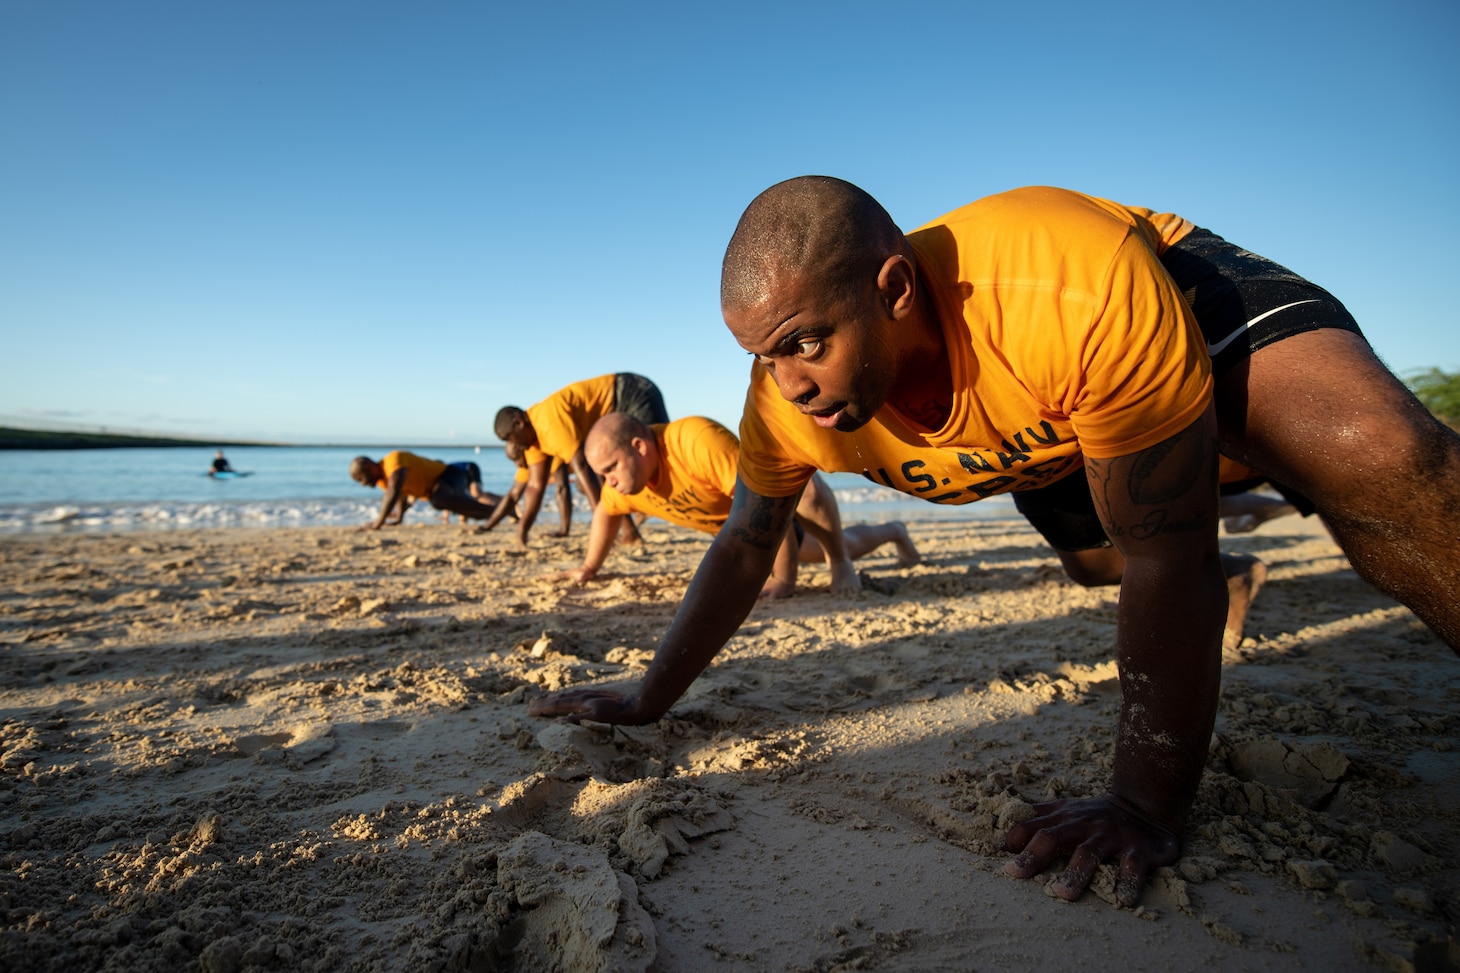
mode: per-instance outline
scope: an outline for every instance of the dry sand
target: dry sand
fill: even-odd
[[[0,574],[0,970],[970,970],[1107,968],[1123,970],[1453,970],[1460,901],[1460,754],[1455,749],[1460,661],[1406,611],[1359,581],[1319,526],[1290,518],[1223,542],[1273,566],[1241,647],[1228,655],[1216,734],[1182,863],[1160,874],[1135,912],[1109,904],[1109,881],[1073,905],[1001,875],[1000,831],[1040,798],[1098,792],[1108,772],[1118,696],[1112,654],[1116,591],[1075,588],[1022,521],[911,524],[926,562],[898,568],[889,549],[860,563],[869,589],[852,600],[830,596],[824,569],[806,569],[798,598],[760,607],[666,721],[638,729],[575,728],[526,717],[524,702],[550,689],[634,680],[649,658],[707,543],[702,536],[651,523],[646,554],[613,558],[602,581],[575,592],[536,579],[579,558],[584,532],[519,554],[506,533],[475,535],[433,524],[368,535],[333,528],[3,538]]]

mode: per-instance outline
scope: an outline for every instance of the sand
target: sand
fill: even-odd
[[[1022,521],[912,523],[925,563],[899,568],[890,548],[861,562],[868,589],[853,599],[831,596],[824,568],[804,569],[798,598],[761,607],[661,724],[627,729],[572,727],[525,716],[525,701],[560,687],[632,682],[643,669],[705,549],[704,536],[651,523],[643,556],[614,555],[598,584],[572,591],[537,579],[581,557],[584,531],[519,554],[507,534],[477,535],[433,523],[370,534],[332,528],[0,538],[0,970],[710,970],[739,971],[1119,969],[1126,970],[1457,970],[1460,660],[1408,612],[1358,580],[1320,526],[1290,517],[1223,541],[1272,565],[1241,646],[1227,654],[1220,714],[1183,861],[1159,873],[1136,911],[1111,904],[1109,871],[1074,905],[1001,874],[1000,833],[1041,798],[1099,792],[1108,773],[1118,696],[1112,653],[1116,591],[1073,587]]]

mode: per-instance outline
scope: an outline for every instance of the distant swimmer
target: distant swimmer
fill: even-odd
[[[218,449],[207,474],[211,476],[224,473],[233,473],[235,472],[226,458],[222,449]]]
[[[463,518],[488,519],[502,498],[472,486],[469,470],[422,457],[406,451],[392,451],[379,462],[365,456],[355,456],[350,465],[350,477],[363,486],[381,488],[386,494],[380,513],[372,523],[361,525],[360,529],[376,530],[383,526],[399,524],[414,500],[425,499],[433,508],[460,514]]]
[[[495,419],[495,432],[501,440],[522,449],[530,478],[523,493],[517,543],[524,546],[541,505],[553,457],[567,463],[594,507],[598,504],[599,484],[583,453],[583,442],[594,423],[610,412],[625,412],[647,423],[666,423],[669,419],[659,388],[650,380],[634,373],[616,373],[578,382],[556,392],[525,410],[512,405],[501,408]],[[632,523],[624,522],[622,540],[629,542],[641,541]],[[501,505],[484,527],[491,529],[507,512]]]
[[[623,413],[611,413],[593,425],[583,448],[590,465],[603,482],[599,503],[595,509],[585,561],[579,569],[560,573],[557,578],[581,584],[593,578],[603,563],[625,516],[641,512],[699,531],[717,533],[731,514],[739,457],[739,442],[732,432],[708,418],[693,417],[651,426]],[[785,598],[794,592],[798,563],[826,562],[831,571],[831,590],[842,593],[860,591],[860,581],[851,562],[889,543],[896,545],[900,565],[916,564],[921,558],[901,522],[843,527],[835,498],[822,477],[814,474],[797,503],[793,528],[781,542],[770,577],[762,589],[762,597]]]

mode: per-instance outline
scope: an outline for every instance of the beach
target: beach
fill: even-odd
[[[577,590],[541,578],[581,560],[586,529],[518,551],[509,530],[479,535],[420,516],[405,527],[371,534],[336,526],[0,536],[0,911],[0,967],[12,970],[559,970],[890,971],[1109,968],[1129,970],[1458,970],[1460,795],[1460,660],[1409,612],[1359,580],[1318,522],[1288,517],[1222,540],[1224,550],[1257,554],[1271,567],[1240,646],[1225,653],[1221,709],[1181,861],[1156,873],[1137,910],[1113,906],[1111,868],[1073,905],[1044,892],[1056,870],[1028,883],[1005,878],[999,836],[1041,799],[1101,793],[1108,779],[1119,694],[1113,651],[1117,589],[1075,587],[1022,519],[910,521],[923,563],[900,567],[890,547],[862,561],[863,593],[833,597],[824,567],[803,567],[798,597],[761,605],[663,722],[640,728],[574,727],[526,716],[527,701],[564,686],[630,686],[646,666],[708,543],[706,536],[650,521],[643,552],[615,552],[597,581]]]

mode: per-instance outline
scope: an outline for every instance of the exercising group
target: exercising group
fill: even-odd
[[[1437,421],[1376,357],[1353,318],[1327,290],[1178,216],[1060,189],[1026,188],[980,199],[905,234],[870,194],[842,180],[812,175],[776,184],[755,198],[741,217],[724,255],[720,296],[725,325],[753,361],[739,439],[705,419],[669,423],[656,389],[640,376],[612,375],[570,386],[529,409],[502,409],[496,434],[522,452],[528,474],[516,510],[518,540],[525,544],[556,457],[571,468],[596,508],[584,564],[565,578],[591,581],[613,541],[635,540],[631,512],[642,511],[716,533],[642,681],[628,693],[578,688],[537,699],[528,712],[569,720],[644,725],[664,716],[740,625],[760,595],[784,588],[795,560],[819,549],[838,588],[856,588],[850,562],[864,539],[814,510],[825,491],[817,472],[850,471],[934,503],[961,504],[1008,491],[1077,584],[1121,586],[1116,643],[1123,702],[1108,793],[1045,803],[1005,835],[1008,874],[1026,878],[1065,860],[1052,891],[1076,899],[1105,860],[1118,864],[1117,898],[1134,906],[1152,869],[1176,861],[1215,719],[1224,631],[1238,630],[1264,573],[1257,561],[1220,552],[1216,527],[1224,515],[1233,531],[1290,510],[1319,515],[1360,576],[1407,606],[1453,648],[1460,647],[1460,436]],[[1284,498],[1223,508],[1221,498],[1263,482]],[[900,525],[864,542],[895,543],[904,561],[918,556]],[[499,502],[484,517],[492,526],[513,510]],[[783,544],[804,537],[794,560]]]

